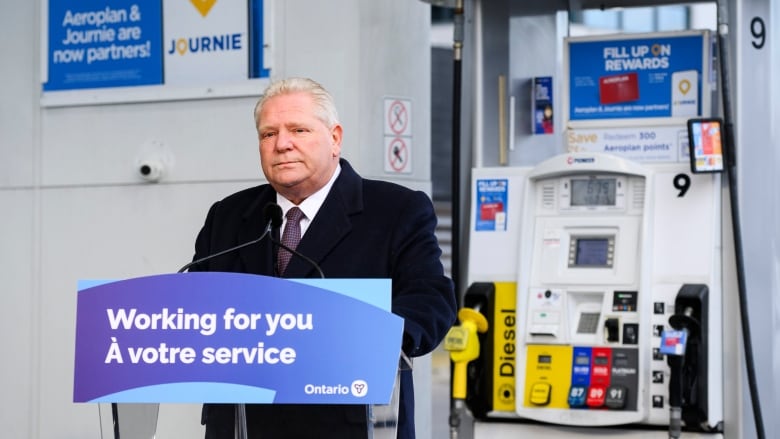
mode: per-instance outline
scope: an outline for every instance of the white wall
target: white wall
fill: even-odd
[[[1,5],[7,10],[0,19],[7,35],[25,35],[14,43],[0,45],[0,118],[0,226],[0,275],[2,282],[0,297],[0,333],[2,337],[3,360],[0,364],[1,385],[4,391],[0,393],[0,425],[8,437],[32,437],[33,425],[32,416],[38,409],[32,405],[33,397],[40,387],[35,379],[36,375],[39,331],[37,327],[38,317],[35,312],[40,302],[40,291],[33,287],[39,284],[37,257],[40,253],[38,242],[37,192],[32,189],[36,182],[38,173],[35,164],[39,155],[37,144],[37,108],[33,100],[37,93],[35,48],[37,38],[29,29],[37,19],[35,4],[14,5],[4,0]]]
[[[0,20],[6,39],[0,50],[0,184],[0,274],[3,286],[0,295],[0,328],[4,361],[0,361],[0,423],[4,437],[31,438],[99,438],[98,409],[94,404],[72,404],[72,389],[76,280],[94,278],[122,278],[175,271],[191,258],[194,239],[212,202],[236,190],[262,182],[251,110],[261,89],[254,96],[142,103],[48,107],[40,106],[40,40],[46,37],[41,27],[41,2],[13,2],[1,0],[4,12]],[[346,131],[343,153],[364,176],[382,178],[430,191],[430,85],[429,6],[416,0],[382,2],[293,0],[275,1],[274,76],[306,75],[318,80],[334,93]],[[406,97],[413,101],[414,168],[412,174],[386,175],[383,170],[384,148],[382,138],[384,96]],[[144,183],[136,173],[139,159],[151,154],[163,157],[169,165],[161,183]],[[423,412],[418,422],[422,438],[430,428],[425,412],[431,401],[423,378],[417,400]]]
[[[310,76],[318,79],[335,96],[345,128],[343,157],[360,165],[359,171],[365,175],[387,177],[383,170],[383,96],[412,98],[413,111],[413,175],[398,175],[396,179],[412,186],[429,187],[430,172],[430,10],[428,5],[418,0],[378,1],[340,0],[336,2],[320,2],[309,0],[276,0],[277,18],[283,25],[278,38],[282,53],[277,58],[276,67],[290,76]],[[302,29],[312,29],[313,34],[301,33]]]

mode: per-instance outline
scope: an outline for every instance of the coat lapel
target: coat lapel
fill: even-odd
[[[268,220],[264,216],[265,206],[271,202],[275,202],[275,193],[270,186],[263,186],[262,190],[255,202],[251,204],[243,215],[241,224],[238,233],[238,243],[247,242],[259,238],[265,229]],[[243,248],[239,250],[240,258],[244,266],[245,272],[253,274],[274,275],[274,252],[270,240],[266,237],[260,242]]]

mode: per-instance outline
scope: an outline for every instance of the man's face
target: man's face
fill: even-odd
[[[342,127],[338,124],[331,128],[327,127],[316,115],[316,108],[311,97],[306,93],[293,93],[273,97],[268,100],[263,107],[258,119],[259,146],[262,169],[269,182],[277,192],[297,204],[321,188],[328,182],[338,163],[342,137]]]

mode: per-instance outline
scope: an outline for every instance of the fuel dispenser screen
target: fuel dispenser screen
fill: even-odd
[[[571,206],[614,206],[616,203],[616,190],[617,182],[616,178],[589,178],[585,179],[572,179],[570,183],[571,185]]]
[[[572,237],[570,249],[569,267],[598,267],[607,268],[612,267],[614,252],[614,237]]]

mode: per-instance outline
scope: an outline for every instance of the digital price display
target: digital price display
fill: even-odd
[[[573,179],[570,181],[571,187],[571,206],[615,206],[616,202],[616,198],[617,178],[598,178],[594,177],[583,179]]]

